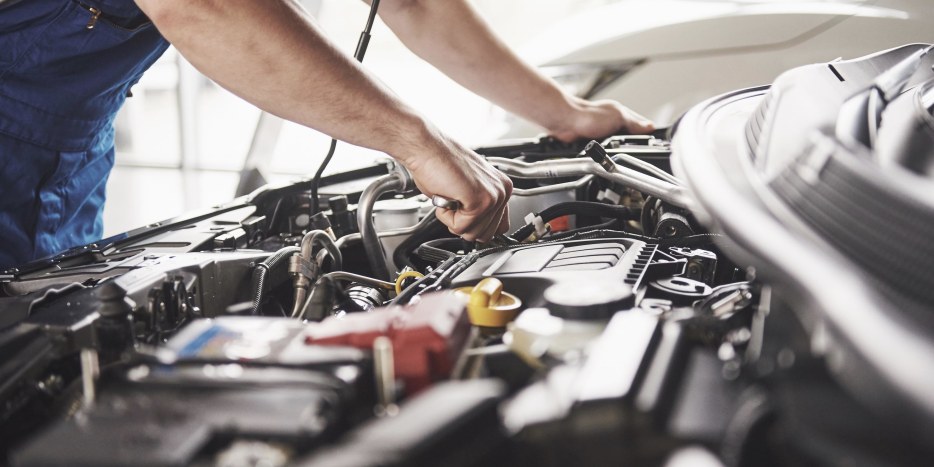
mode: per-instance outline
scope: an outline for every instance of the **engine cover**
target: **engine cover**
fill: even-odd
[[[470,285],[486,277],[496,277],[502,281],[506,290],[518,296],[530,308],[544,305],[543,292],[551,285],[558,282],[589,282],[593,281],[614,282],[631,290],[639,283],[656,247],[639,240],[624,238],[602,238],[600,239],[575,240],[515,247],[481,256],[476,262],[455,278],[453,286],[457,287]]]

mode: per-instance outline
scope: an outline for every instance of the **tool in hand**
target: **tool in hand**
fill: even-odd
[[[434,195],[431,199],[433,206],[454,211],[458,210],[461,206],[460,201],[448,199],[440,195]]]
[[[437,194],[432,196],[431,200],[433,206],[444,209],[455,211],[461,208],[462,205],[460,201],[446,198]],[[504,246],[519,243],[512,239],[502,234],[498,234],[493,236],[490,240],[485,242],[479,241],[477,242],[484,243],[489,246]]]

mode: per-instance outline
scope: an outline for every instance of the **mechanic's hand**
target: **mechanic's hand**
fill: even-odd
[[[630,134],[646,134],[652,132],[655,128],[653,123],[648,119],[615,101],[609,100],[588,101],[580,98],[574,98],[573,107],[575,112],[564,120],[566,127],[551,130],[551,134],[558,139],[565,142],[570,142],[580,139],[600,139],[619,132],[624,132]]]
[[[470,241],[489,241],[494,235],[507,232],[509,225],[507,202],[512,192],[512,182],[506,175],[494,168],[476,153],[447,138],[441,138],[440,145],[435,152],[408,158],[403,163],[412,174],[416,184],[422,193],[428,196],[438,195],[461,202],[459,210],[436,209],[437,218],[447,226],[452,233]]]

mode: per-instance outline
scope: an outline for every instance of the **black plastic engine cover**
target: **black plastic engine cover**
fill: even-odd
[[[625,238],[604,238],[587,240],[574,240],[515,247],[483,256],[454,279],[453,287],[468,286],[486,277],[496,277],[502,281],[506,290],[518,296],[527,307],[543,306],[543,291],[554,283],[569,281],[599,281],[618,284],[632,289],[639,283],[656,247],[638,240]]]

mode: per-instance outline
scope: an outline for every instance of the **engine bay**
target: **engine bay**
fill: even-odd
[[[153,224],[2,273],[0,305],[0,442],[6,463],[18,465],[318,465],[322,466],[517,465],[918,465],[931,451],[920,422],[905,423],[898,413],[865,401],[881,394],[900,401],[899,389],[858,389],[840,373],[833,342],[861,350],[863,344],[823,329],[820,307],[794,299],[794,280],[769,265],[717,209],[729,210],[730,200],[698,196],[698,160],[685,161],[697,125],[689,114],[679,128],[566,144],[547,137],[505,142],[476,150],[514,180],[510,233],[483,244],[456,239],[435,217],[431,199],[417,192],[406,169],[392,162],[324,177],[314,204],[309,180],[264,188],[215,208]],[[768,114],[772,141],[811,138],[814,126],[787,133],[776,103],[792,94],[758,90],[742,121]],[[915,48],[852,61],[852,69],[879,69],[899,63]],[[924,277],[896,302],[927,310]],[[754,162],[772,172],[785,156],[774,151]],[[891,384],[865,368],[857,385]],[[765,123],[759,122],[750,137],[765,148]],[[844,103],[825,110],[836,117]]]

